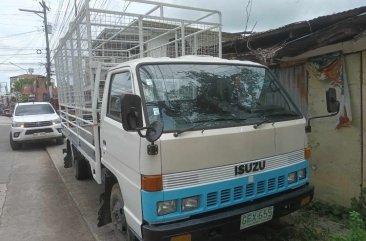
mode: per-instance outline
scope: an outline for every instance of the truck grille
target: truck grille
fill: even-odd
[[[246,200],[250,200],[264,195],[270,193],[274,193],[275,191],[279,191],[285,187],[285,176],[283,175],[275,178],[270,178],[266,180],[261,180],[257,182],[249,183],[241,186],[237,186],[231,189],[226,189],[219,191],[211,192],[207,194],[206,204],[208,208],[217,206],[221,206],[223,204],[229,204],[234,202]]]
[[[210,168],[201,170],[197,170],[163,175],[163,186],[164,190],[169,190],[179,188],[184,188],[190,186],[201,185],[215,182],[219,182],[237,178],[239,177],[235,175],[234,169],[236,165],[249,163],[253,162],[264,161],[266,162],[266,171],[272,170],[286,166],[302,162],[304,159],[304,155],[303,150],[298,150],[296,151],[279,155],[256,160],[253,160],[246,162],[217,167]],[[281,187],[286,183],[284,177],[278,180],[277,185]],[[272,181],[268,181],[268,185],[273,189],[275,184],[273,179]],[[259,187],[259,192],[263,191],[263,182]],[[246,174],[239,176],[242,177],[247,176],[252,174]]]
[[[43,129],[39,129],[27,130],[25,133],[25,135],[29,135],[37,133],[42,133],[42,132],[46,133],[50,133],[53,132],[52,128],[41,128]]]
[[[28,128],[33,127],[51,126],[53,124],[52,121],[42,121],[40,122],[28,122],[24,123],[24,127]]]

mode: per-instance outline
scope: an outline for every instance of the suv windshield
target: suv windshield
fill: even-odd
[[[258,66],[215,64],[148,64],[140,66],[138,71],[142,86],[148,119],[150,123],[156,120],[163,122],[165,131],[175,131],[191,129],[220,128],[241,125],[248,125],[263,122],[279,121],[302,118],[301,114],[295,106],[289,99],[282,88],[277,82],[269,70],[263,67]]]
[[[31,105],[18,105],[16,109],[15,110],[15,116],[36,115],[43,114],[51,114],[55,113],[51,105],[47,104],[33,104]]]

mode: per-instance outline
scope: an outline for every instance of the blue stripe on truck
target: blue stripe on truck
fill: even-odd
[[[190,187],[156,192],[150,192],[142,191],[142,203],[144,220],[150,223],[155,223],[187,218],[192,215],[198,214],[253,200],[281,192],[301,186],[307,183],[309,179],[309,162],[305,160],[301,162],[290,166],[255,174],[249,177],[241,177],[225,181]],[[160,216],[157,215],[157,202],[166,200],[176,200],[177,208],[176,212]],[[199,208],[192,211],[181,212],[181,199],[193,196],[200,196],[200,202]],[[305,168],[307,177],[292,184],[288,184],[287,179],[288,173],[301,170]]]

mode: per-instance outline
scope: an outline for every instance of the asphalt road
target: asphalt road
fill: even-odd
[[[0,117],[0,240],[8,241],[68,241],[72,240],[85,241],[91,241],[96,240],[75,204],[49,156],[45,149],[45,146],[56,145],[52,143],[40,143],[25,145],[23,149],[19,151],[12,151],[9,144],[10,119],[5,117]]]

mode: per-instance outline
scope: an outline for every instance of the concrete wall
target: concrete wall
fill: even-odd
[[[362,179],[362,187],[366,189],[366,50],[362,51],[362,62],[361,60],[362,66],[362,101],[363,127],[362,125],[363,131],[362,130],[363,139],[363,157],[362,168],[363,172]]]
[[[345,206],[349,206],[351,198],[359,195],[362,178],[362,131],[361,118],[362,114],[361,101],[361,52],[345,56],[346,67],[349,83],[351,99],[352,116],[353,118],[351,127],[346,127],[336,130],[336,117],[312,120],[312,133],[308,134],[308,141],[313,150],[311,160],[311,177],[316,189],[315,194],[315,198],[327,202],[334,202]],[[308,82],[308,110],[309,116],[316,116],[326,114],[325,95],[325,90],[331,87],[328,81],[322,81],[309,77]]]

